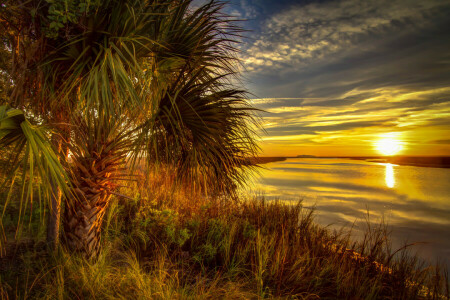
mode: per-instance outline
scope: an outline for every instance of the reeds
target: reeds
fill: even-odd
[[[257,199],[224,202],[219,196],[213,200],[183,189],[170,189],[170,181],[160,181],[149,189],[150,183],[127,187],[139,191],[135,200],[116,199],[109,209],[104,225],[104,236],[102,254],[96,261],[86,261],[61,249],[58,255],[53,257],[29,251],[16,258],[23,266],[21,270],[0,276],[1,287],[0,294],[4,299],[21,298],[68,299],[150,299],[218,298],[249,299],[268,298],[333,299],[448,299],[448,273],[439,266],[427,265],[409,252],[410,248],[406,246],[396,251],[391,248],[385,224],[374,225],[369,223],[365,238],[352,242],[349,231],[333,232],[314,223],[314,211],[302,207],[301,201],[295,204]]]

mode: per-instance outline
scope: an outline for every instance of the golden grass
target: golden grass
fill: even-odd
[[[134,200],[116,199],[109,208],[104,224],[103,251],[96,261],[86,261],[76,255],[69,255],[62,247],[57,255],[50,256],[34,247],[13,258],[21,265],[19,269],[10,269],[0,275],[0,294],[3,299],[26,298],[63,299],[255,299],[263,298],[327,299],[449,299],[447,270],[422,264],[418,258],[408,253],[408,246],[396,252],[391,250],[386,228],[383,224],[370,227],[363,242],[352,242],[349,233],[336,233],[315,224],[313,211],[302,208],[301,202],[292,205],[279,201],[267,201],[254,199],[226,201],[224,197],[207,197],[198,192],[177,187],[170,176],[165,176],[161,172],[126,188],[137,192]]]

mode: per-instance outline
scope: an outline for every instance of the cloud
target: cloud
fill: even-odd
[[[450,135],[449,121],[450,117],[450,86],[449,88],[431,89],[413,93],[409,90],[396,89],[355,91],[345,94],[340,98],[329,99],[307,98],[284,98],[254,99],[256,106],[264,109],[263,122],[266,134],[263,138],[265,142],[269,141],[273,144],[280,144],[278,155],[286,152],[286,147],[280,147],[288,142],[299,145],[296,149],[310,145],[320,145],[332,147],[338,145],[351,145],[350,150],[360,151],[360,155],[366,154],[373,155],[373,141],[386,132],[400,132],[399,138],[404,142],[407,150],[414,150],[412,145],[429,145],[438,144],[445,147],[449,145],[448,141],[442,138]],[[434,104],[432,99],[441,99]],[[304,148],[301,153],[306,153]],[[306,154],[317,154],[313,152]]]
[[[264,22],[261,31],[255,33],[255,42],[247,48],[243,57],[249,70],[258,70],[262,67],[271,67],[271,69],[286,71],[289,66],[304,66],[314,61],[325,59],[334,59],[330,55],[355,48],[359,51],[369,51],[378,45],[366,41],[382,37],[384,41],[388,33],[394,41],[398,36],[416,32],[427,26],[434,25],[433,21],[437,18],[445,16],[449,9],[449,5],[443,1],[436,0],[420,1],[407,1],[391,0],[387,1],[373,0],[360,1],[356,0],[344,0],[341,1],[316,2],[304,5],[292,5],[288,8],[270,17]],[[250,6],[247,1],[242,0],[242,6],[247,15],[255,16],[255,6]]]
[[[379,136],[388,132],[397,132],[406,146],[403,154],[417,155],[444,154],[450,152],[450,143],[433,141],[445,141],[450,132],[450,21],[450,2],[434,0],[427,1],[411,0],[374,1],[343,0],[312,2],[308,4],[296,3],[270,14],[265,11],[265,18],[259,17],[261,29],[254,32],[252,40],[242,46],[248,82],[251,92],[261,98],[252,100],[256,107],[265,110],[262,120],[267,134],[262,145],[266,155],[303,154],[329,155],[330,151],[344,155],[375,155],[373,143]],[[264,11],[256,4],[258,12]]]

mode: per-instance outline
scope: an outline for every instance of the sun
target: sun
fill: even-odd
[[[394,138],[384,138],[375,142],[376,149],[382,154],[388,156],[394,155],[401,151],[403,148],[402,143],[398,140]]]

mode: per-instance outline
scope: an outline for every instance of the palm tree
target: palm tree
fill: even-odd
[[[34,185],[47,197],[51,209],[48,238],[56,244],[59,230],[58,217],[62,202],[64,208],[63,219],[64,240],[70,250],[83,253],[87,257],[95,256],[99,250],[102,219],[112,195],[116,194],[118,181],[128,179],[136,162],[146,160],[148,165],[165,163],[175,167],[180,178],[189,183],[198,182],[218,192],[233,193],[235,185],[245,182],[245,159],[257,152],[252,128],[256,123],[253,115],[254,109],[247,103],[245,90],[236,89],[238,62],[234,45],[240,32],[234,21],[220,12],[224,4],[213,0],[197,9],[192,8],[191,0],[60,0],[44,1],[33,0],[24,2],[10,1],[2,5],[1,27],[3,44],[10,54],[11,69],[2,71],[10,80],[12,87],[7,103],[3,103],[0,110],[0,147],[3,156],[8,155],[7,186],[11,186],[18,174],[22,174],[22,182],[27,185],[24,201],[33,199]]]

